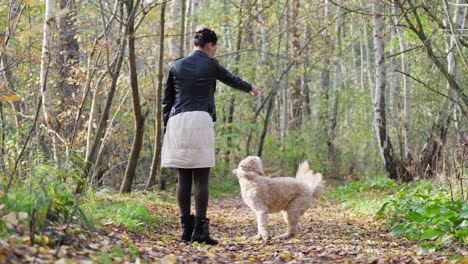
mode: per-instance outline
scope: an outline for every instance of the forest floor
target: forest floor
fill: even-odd
[[[208,213],[211,223],[210,230],[212,237],[219,240],[219,246],[210,246],[196,243],[192,244],[179,241],[180,228],[177,209],[175,202],[158,203],[148,200],[145,206],[150,213],[161,216],[161,221],[153,228],[147,228],[145,232],[134,233],[112,222],[106,223],[97,232],[78,226],[66,230],[59,227],[48,233],[47,244],[30,246],[26,244],[27,238],[22,238],[25,244],[21,244],[21,237],[0,242],[0,263],[186,263],[451,263],[468,263],[467,250],[455,249],[423,255],[418,254],[418,243],[389,236],[389,227],[378,221],[371,215],[357,215],[346,210],[337,209],[334,203],[321,200],[301,218],[301,232],[297,237],[286,240],[259,241],[252,238],[256,233],[255,216],[243,202],[239,194],[211,199]],[[272,214],[269,219],[270,234],[274,236],[283,233],[286,227],[280,214]],[[61,246],[52,243],[55,237],[61,237]],[[133,195],[129,197],[121,197],[118,199],[132,199]]]

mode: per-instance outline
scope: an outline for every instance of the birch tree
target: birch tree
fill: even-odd
[[[382,28],[382,0],[373,0],[373,35],[375,51],[376,79],[374,106],[374,125],[377,137],[377,140],[380,154],[385,167],[391,179],[399,179],[394,150],[388,134],[386,122],[385,95],[386,82],[385,75],[386,70],[384,48],[384,44]]]
[[[40,80],[41,97],[42,101],[44,118],[46,126],[46,130],[52,144],[53,159],[56,165],[58,165],[59,160],[58,160],[56,132],[57,123],[55,119],[56,114],[53,108],[53,95],[52,90],[47,83],[47,79],[51,62],[51,53],[52,33],[55,22],[54,12],[55,0],[45,0],[45,15],[43,27],[42,53],[41,57]]]

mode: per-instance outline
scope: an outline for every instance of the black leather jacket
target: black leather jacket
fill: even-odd
[[[169,118],[179,113],[190,111],[206,111],[212,116],[214,123],[216,120],[216,115],[214,95],[216,88],[216,79],[232,87],[249,93],[253,89],[251,84],[232,74],[226,69],[215,59],[209,57],[200,51],[194,51],[187,56],[179,59],[174,62],[170,70],[165,84],[162,102],[164,124],[165,128]]]

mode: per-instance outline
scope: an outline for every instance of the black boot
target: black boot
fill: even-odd
[[[191,241],[191,237],[193,232],[194,226],[194,215],[189,215],[191,216],[184,216],[180,217],[181,221],[182,230],[181,235],[181,239],[185,241]]]
[[[219,241],[212,239],[209,235],[209,219],[207,218],[199,217],[195,216],[195,224],[193,232],[191,239],[191,242],[197,242],[201,243],[205,242],[208,245],[217,245]]]

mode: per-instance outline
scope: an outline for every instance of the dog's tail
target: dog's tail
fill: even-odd
[[[314,198],[318,198],[319,197],[324,186],[323,187],[323,182],[321,173],[313,173],[313,171],[309,168],[309,164],[306,160],[299,165],[296,175],[296,179],[304,183],[312,189]]]

